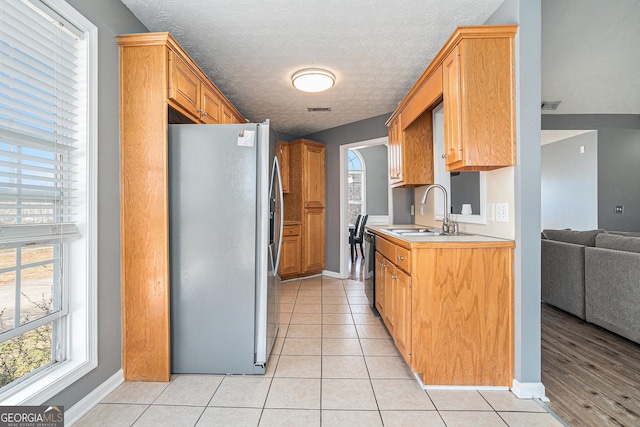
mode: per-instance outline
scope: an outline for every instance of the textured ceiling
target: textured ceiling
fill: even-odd
[[[277,130],[299,136],[383,114],[392,112],[457,26],[483,24],[503,0],[309,0],[303,1],[281,0],[121,0],[150,31],[169,31],[244,116],[251,121],[259,122],[269,118]],[[336,74],[336,85],[326,92],[317,94],[302,93],[291,87],[290,76],[297,70],[310,67],[326,68]],[[331,107],[331,112],[307,112],[308,107]]]
[[[601,113],[640,114],[640,0],[617,0],[613,1],[591,0],[542,0],[542,99],[546,101],[562,101],[557,110],[542,112],[546,114],[597,114]]]
[[[170,31],[179,42],[246,118],[257,123],[269,117],[278,130],[299,136],[393,111],[457,25],[482,24],[503,0],[309,0],[305,1],[279,0],[190,0],[121,0],[152,31]],[[559,108],[544,114],[590,114],[607,113],[640,114],[640,0],[542,0],[542,99],[548,101],[561,100]],[[323,66],[337,75],[336,85],[325,93],[309,94],[293,90],[289,77],[298,69]],[[331,112],[307,112],[308,107],[331,107]]]
[[[566,139],[574,137],[585,133],[594,132],[594,130],[544,130],[544,128],[541,132],[541,145],[549,144],[555,142]]]

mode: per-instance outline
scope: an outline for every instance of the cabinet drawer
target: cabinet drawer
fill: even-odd
[[[376,250],[385,257],[390,260],[395,261],[395,245],[387,240],[383,239],[378,236],[376,240]]]
[[[283,228],[283,237],[292,236],[299,236],[301,232],[301,226],[296,224],[297,225],[284,225]]]
[[[411,258],[411,251],[399,246],[395,246],[396,252],[395,251],[396,256],[393,259],[395,264],[401,269],[410,274]]]

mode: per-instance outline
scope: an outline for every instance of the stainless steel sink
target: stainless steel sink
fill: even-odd
[[[385,230],[401,236],[419,236],[438,235],[442,234],[441,230],[436,228],[423,228],[401,229],[395,229],[391,228]]]
[[[470,235],[467,233],[452,233],[444,232],[438,228],[417,228],[409,229],[393,228],[389,228],[384,230],[402,237],[415,237],[438,236],[459,236]]]
[[[398,233],[402,236],[405,237],[426,236],[435,236],[443,234],[437,231],[426,231],[424,232],[414,232]]]
[[[416,232],[419,230],[417,229],[386,229],[386,231],[397,234],[401,234],[405,233]]]

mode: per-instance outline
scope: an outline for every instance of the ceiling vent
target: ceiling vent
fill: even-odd
[[[331,111],[331,107],[309,107],[307,108],[308,112],[329,112]]]
[[[541,104],[541,110],[556,110],[561,102],[562,101],[542,101]]]

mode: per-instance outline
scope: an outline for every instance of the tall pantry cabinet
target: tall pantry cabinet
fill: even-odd
[[[325,266],[325,247],[326,217],[325,194],[326,187],[325,180],[325,144],[305,139],[300,139],[285,143],[288,154],[287,160],[283,165],[283,170],[288,171],[288,192],[284,194],[284,217],[285,221],[300,223],[299,261],[296,254],[290,254],[286,252],[297,249],[291,245],[283,248],[283,253],[282,257],[290,260],[295,259],[299,264],[298,273],[288,273],[280,269],[281,277],[285,279],[300,276],[307,276],[321,273]]]
[[[125,381],[169,381],[171,373],[170,340],[171,336],[170,313],[168,151],[168,123],[245,123],[242,116],[182,48],[170,34],[164,33],[125,34],[117,36],[120,52],[120,195],[122,306],[122,362]]]

